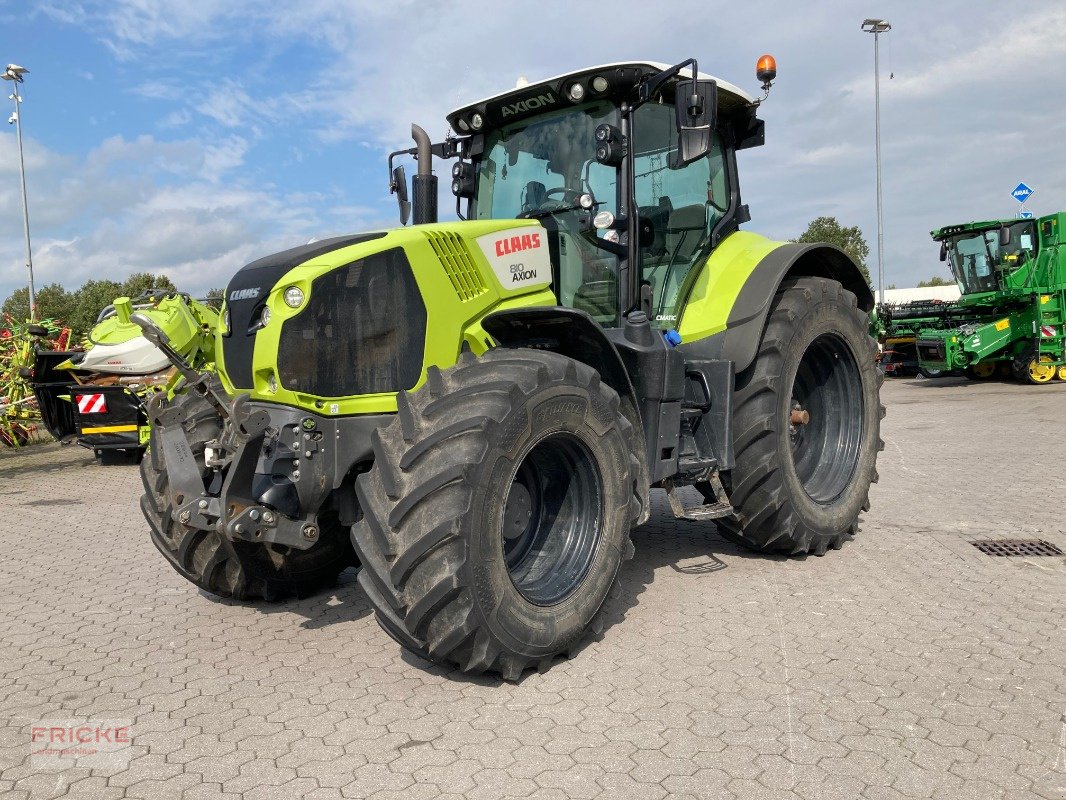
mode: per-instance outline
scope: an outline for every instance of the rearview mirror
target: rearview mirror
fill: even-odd
[[[676,90],[676,112],[678,136],[678,157],[672,168],[679,168],[702,158],[708,154],[711,148],[712,134],[716,122],[717,106],[717,91],[716,82],[712,80],[694,80],[678,82]]]
[[[946,240],[941,242],[940,252],[939,255],[939,260],[944,263],[947,259],[947,244]]]
[[[410,216],[411,208],[408,195],[408,190],[404,167],[398,164],[393,170],[390,192],[395,193],[398,201],[401,225],[406,225]]]
[[[999,234],[998,241],[1000,247],[1005,247],[1009,245],[1011,241],[1011,232],[1009,226],[1004,226],[999,229]]]

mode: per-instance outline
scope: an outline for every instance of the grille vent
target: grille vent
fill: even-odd
[[[466,302],[486,293],[488,289],[465,243],[461,237],[453,233],[426,232],[427,239],[433,248],[461,301]]]

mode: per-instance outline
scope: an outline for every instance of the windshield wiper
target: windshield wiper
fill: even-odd
[[[563,212],[579,210],[586,210],[578,204],[574,204],[552,209],[538,209],[520,213],[518,218],[537,219]]]

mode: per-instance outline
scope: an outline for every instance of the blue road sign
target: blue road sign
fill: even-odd
[[[1023,182],[1022,181],[1010,194],[1020,203],[1024,203],[1034,192],[1034,190]]]
[[[1021,219],[1034,219],[1034,213],[1027,210],[1023,210],[1018,213],[1018,217]]]

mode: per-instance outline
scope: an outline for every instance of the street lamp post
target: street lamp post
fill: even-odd
[[[878,245],[877,249],[878,265],[878,293],[879,303],[884,303],[883,231],[882,171],[880,129],[879,78],[879,35],[891,31],[891,25],[887,20],[879,19],[865,19],[861,25],[863,32],[872,33],[874,37],[875,107],[876,198],[877,206],[877,231]]]
[[[29,295],[30,321],[35,320],[35,298],[29,218],[23,150],[20,107],[22,100],[17,86],[24,81],[23,75],[30,70],[15,64],[9,64],[0,77],[12,83],[13,92],[10,96],[14,103],[14,111],[9,119],[9,123],[14,123],[16,127],[19,158],[26,252],[26,263],[29,275],[28,291]]]

